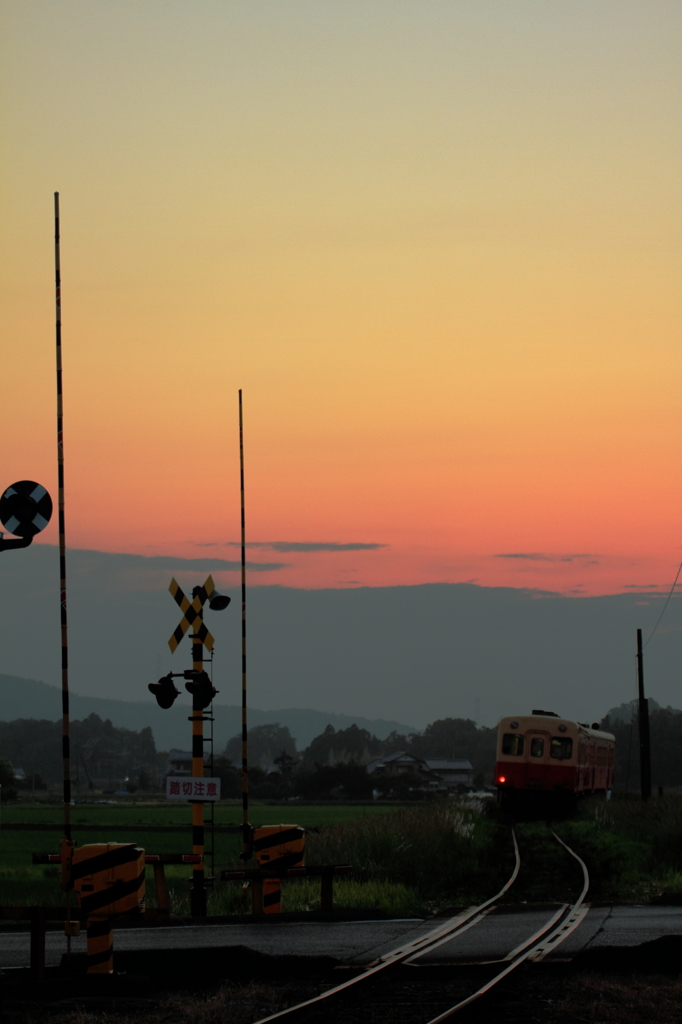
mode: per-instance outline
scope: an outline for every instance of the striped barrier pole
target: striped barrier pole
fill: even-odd
[[[207,906],[205,886],[205,875],[203,858],[204,852],[204,804],[200,800],[192,804],[193,853],[202,859],[193,866],[193,881],[190,896],[191,917],[205,917],[207,913]],[[203,711],[199,694],[196,690],[192,695],[192,778],[203,778],[204,771],[203,726]],[[192,650],[193,670],[197,675],[203,671],[203,642],[201,637],[203,621],[203,609],[200,609],[196,618],[192,638]],[[197,596],[201,588],[194,588],[193,597]]]

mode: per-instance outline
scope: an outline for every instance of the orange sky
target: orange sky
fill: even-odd
[[[682,10],[678,3],[515,0],[249,3],[214,0],[159,3],[148,0],[3,0],[2,11],[3,249],[2,486],[29,476],[55,492],[52,192],[62,193],[68,544],[109,551],[235,558],[238,533],[237,389],[245,392],[249,537],[252,541],[382,545],[368,550],[290,551],[253,547],[249,558],[283,567],[253,574],[252,582],[316,587],[470,580],[581,593],[607,593],[633,586],[669,587],[682,557],[682,450],[679,239]],[[43,540],[57,542],[53,523]]]

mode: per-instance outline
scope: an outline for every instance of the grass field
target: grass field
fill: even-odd
[[[191,818],[190,808],[185,802],[124,802],[113,804],[78,804],[72,807],[72,822],[75,828],[88,824],[177,825],[188,824]],[[250,817],[253,824],[262,825],[293,822],[304,827],[327,826],[367,815],[388,814],[395,810],[395,805],[378,804],[303,804],[295,803],[275,805],[253,801],[250,805]],[[62,804],[19,803],[2,805],[2,823],[61,823],[63,819]],[[217,803],[215,810],[215,822],[222,825],[241,825],[241,803]]]
[[[134,842],[150,853],[191,853],[191,810],[186,804],[124,802],[116,804],[85,804],[72,807],[73,834],[79,844],[110,842]],[[59,885],[59,868],[50,866],[32,866],[31,853],[58,852],[61,831],[14,831],[0,827],[0,905],[63,905],[65,897]],[[298,824],[306,828],[338,826],[349,822],[395,814],[396,806],[376,805],[273,805],[254,802],[250,807],[250,818],[253,825]],[[391,913],[414,913],[420,902],[419,897],[404,885],[381,881],[369,886],[345,878],[335,885],[335,903],[341,907],[376,907]],[[62,820],[61,805],[21,803],[2,807],[2,823],[59,824]],[[215,915],[240,914],[251,909],[244,906],[239,885],[218,883],[213,891],[209,890],[209,913]],[[172,911],[180,915],[189,914],[190,867],[168,866],[166,870]],[[320,882],[301,880],[287,884],[284,894],[285,910],[312,910],[319,902]],[[216,834],[215,839],[216,872],[222,867],[240,867],[241,836]],[[237,825],[241,824],[241,804],[218,804],[215,809],[216,825]],[[186,826],[186,833],[127,832],[126,824],[134,827],[165,825]],[[148,906],[156,906],[152,871],[150,867],[147,871]],[[87,831],[87,825],[111,825],[111,832]]]
[[[253,805],[250,816],[253,824],[295,823],[307,827],[322,826],[319,832],[309,832],[306,841],[307,863],[352,863],[354,877],[335,882],[335,903],[340,907],[372,908],[400,916],[424,914],[458,904],[479,902],[497,891],[513,869],[513,848],[508,824],[501,820],[494,804],[465,797],[457,800],[399,806],[373,805]],[[555,823],[555,830],[586,860],[590,873],[590,898],[620,902],[646,902],[664,892],[682,893],[682,794],[673,793],[644,805],[637,799],[591,800],[582,804],[575,818]],[[136,804],[79,805],[72,809],[77,842],[133,841],[150,852],[190,852],[189,808],[185,806]],[[581,870],[569,855],[558,848],[544,821],[517,823],[516,828],[522,855],[521,874],[505,899],[512,901],[568,900],[576,895],[582,884]],[[31,866],[31,852],[57,852],[60,831],[0,831],[0,904],[62,904],[57,867]],[[209,893],[209,914],[224,915],[248,912],[238,883],[217,883]],[[315,909],[319,904],[319,881],[302,879],[283,884],[284,910]],[[191,869],[169,865],[167,875],[173,913],[188,915]],[[4,822],[59,822],[60,807],[19,805],[3,809]],[[216,834],[216,875],[221,867],[240,867],[241,836]],[[125,826],[188,825],[185,833],[128,832]],[[216,807],[217,823],[238,825],[240,808],[229,804]],[[112,824],[109,833],[88,832],[87,824]],[[147,889],[150,907],[156,905],[151,873]]]

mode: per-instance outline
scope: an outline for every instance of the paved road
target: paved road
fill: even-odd
[[[267,955],[328,956],[346,963],[367,964],[378,956],[430,930],[435,924],[419,919],[385,921],[268,923],[122,929],[114,931],[114,948],[120,950],[242,946]],[[601,946],[634,946],[667,935],[682,935],[682,907],[621,906],[592,908],[582,923],[557,950],[557,956],[569,956],[583,949]],[[538,930],[552,915],[551,909],[508,910],[493,912],[475,927],[423,957],[421,963],[431,963],[502,957]],[[29,966],[29,936],[27,932],[13,933],[0,933],[0,965],[4,967]],[[58,965],[65,948],[65,937],[57,931],[47,933],[46,959],[47,965]],[[72,940],[74,952],[86,952],[85,936]]]

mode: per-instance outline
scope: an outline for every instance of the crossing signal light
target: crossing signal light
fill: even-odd
[[[214,688],[208,675],[205,671],[198,672],[191,670],[185,674],[190,677],[185,685],[188,692],[192,695],[194,705],[202,710],[209,706],[218,691]]]
[[[180,693],[173,682],[172,673],[169,672],[167,676],[162,677],[158,682],[148,684],[148,688],[154,695],[160,707],[166,709],[170,708]]]

